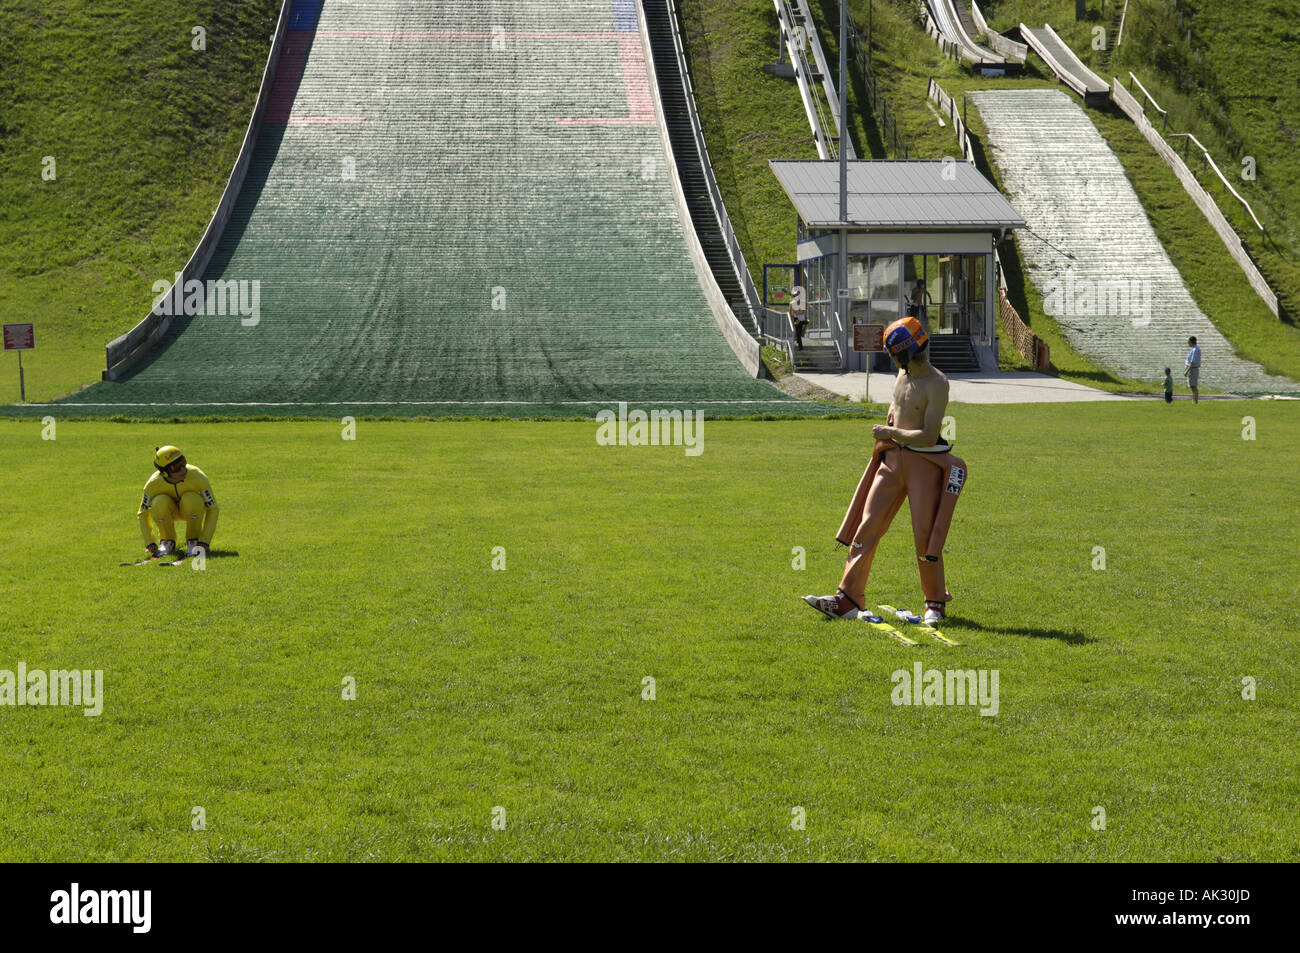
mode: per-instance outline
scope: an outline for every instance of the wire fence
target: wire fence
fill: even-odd
[[[862,77],[871,111],[875,115],[882,139],[894,158],[910,158],[909,148],[900,128],[895,111],[890,106],[887,98],[880,87],[879,81],[871,66],[869,42],[853,19],[848,17],[850,49]]]

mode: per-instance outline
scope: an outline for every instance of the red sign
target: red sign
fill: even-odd
[[[854,337],[853,346],[855,351],[879,352],[884,350],[884,326],[860,324],[854,326]]]
[[[13,350],[34,349],[34,324],[30,323],[23,324],[3,324],[3,341],[5,350]]]

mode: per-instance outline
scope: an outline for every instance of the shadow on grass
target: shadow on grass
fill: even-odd
[[[944,628],[963,629],[1002,635],[1013,635],[1034,638],[1051,638],[1077,645],[1095,643],[1096,639],[1087,636],[1077,630],[1067,632],[1059,629],[1047,629],[1032,627],[987,627],[974,620],[955,617],[944,621]]]
[[[1062,630],[1025,627],[995,628],[982,625],[978,622],[963,618],[954,617],[944,621],[942,625],[944,630],[952,629],[971,630],[998,635],[1013,635],[1034,638],[1051,638],[1076,645],[1089,644],[1098,641],[1076,630],[1068,632]],[[838,621],[822,614],[821,621],[827,624]],[[892,623],[892,619],[887,616],[883,619],[887,623]],[[909,629],[905,624],[900,630],[906,633]]]

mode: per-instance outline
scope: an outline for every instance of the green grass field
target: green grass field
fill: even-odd
[[[93,719],[72,708],[0,707],[0,860],[822,859],[1300,861],[1300,756],[1297,752],[1295,453],[1300,417],[1290,402],[1144,403],[954,408],[957,446],[972,470],[946,551],[954,617],[945,627],[964,647],[903,646],[854,623],[824,622],[797,597],[834,590],[844,558],[831,540],[865,460],[869,424],[857,421],[705,422],[703,449],[596,446],[594,422],[359,422],[352,442],[335,421],[166,425],[62,422],[50,442],[38,422],[0,422],[3,668],[103,669],[104,713]],[[223,515],[206,569],[119,568],[140,552],[134,513],[154,445],[175,442],[212,477]],[[999,671],[999,711],[891,705],[892,674],[919,661],[927,668]],[[920,600],[905,514],[878,553],[870,596],[914,609]],[[1243,415],[1256,419],[1256,440],[1242,440]],[[1242,699],[1243,677],[1256,678],[1257,699]],[[190,829],[193,808],[206,810],[206,830]],[[792,829],[792,808],[806,809],[806,830]],[[342,699],[344,678],[356,678],[356,700]],[[644,677],[655,678],[655,700],[642,700]],[[494,547],[505,547],[505,570],[493,570]]]

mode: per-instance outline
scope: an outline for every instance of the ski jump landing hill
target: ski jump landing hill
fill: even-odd
[[[1068,86],[1082,97],[1088,106],[1104,106],[1110,97],[1110,86],[1104,79],[1084,65],[1077,55],[1059,36],[1048,23],[1041,28],[1031,28],[1021,22],[1019,29],[1028,46],[1044,60],[1061,82]]]
[[[966,94],[982,116],[1007,195],[1041,240],[1028,235],[1021,242],[1029,276],[1043,295],[1045,311],[1058,322],[1072,346],[1099,364],[1132,379],[1159,381],[1166,366],[1182,374],[1189,336],[1196,335],[1204,356],[1201,378],[1203,387],[1239,394],[1300,393],[1300,383],[1265,373],[1259,365],[1235,356],[1230,345],[1196,303],[1156,235],[1120,163],[1078,102],[1058,90],[983,90]]]
[[[756,377],[757,360],[747,371],[728,344],[693,260],[678,202],[635,0],[459,0],[298,0],[287,4],[254,122],[242,187],[232,179],[225,228],[192,259],[188,279],[258,283],[257,315],[198,313],[150,323],[109,346],[109,379],[61,402],[90,412],[307,413],[331,412],[594,414],[596,404],[688,405],[722,413],[814,410]]]
[[[950,49],[959,55],[963,61],[985,69],[1010,72],[1018,71],[1025,61],[1027,47],[1003,37],[989,28],[974,3],[969,0],[926,0],[930,20],[928,27],[930,34],[940,41],[945,51]],[[983,33],[990,48],[979,45],[975,39]]]

